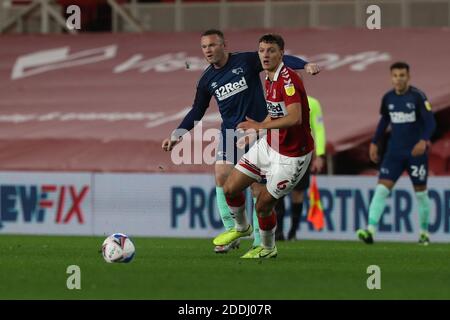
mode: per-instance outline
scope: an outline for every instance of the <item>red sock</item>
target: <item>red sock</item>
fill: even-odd
[[[230,198],[226,197],[226,199],[228,206],[230,210],[230,214],[233,219],[235,223],[235,227],[237,231],[242,231],[246,230],[249,226],[248,222],[246,218],[245,207],[245,196],[243,192],[242,192],[233,198]]]
[[[276,216],[274,211],[272,210],[271,214],[269,216],[263,217],[258,216],[258,220],[260,229],[263,230],[268,231],[273,229],[276,225]]]
[[[245,203],[245,197],[244,192],[242,192],[233,198],[230,198],[226,197],[226,201],[229,207],[238,208],[242,207]]]

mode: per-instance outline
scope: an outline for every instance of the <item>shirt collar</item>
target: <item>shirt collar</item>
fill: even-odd
[[[280,73],[282,68],[284,67],[284,62],[283,64],[282,60],[278,67],[275,73],[272,81],[277,81],[279,74]],[[267,75],[266,78],[267,79],[269,79]]]

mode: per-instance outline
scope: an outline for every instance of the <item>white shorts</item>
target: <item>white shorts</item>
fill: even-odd
[[[312,157],[312,152],[300,157],[290,157],[282,155],[270,147],[264,137],[256,142],[249,150],[246,154],[242,156],[235,168],[243,173],[259,182],[265,178],[267,182],[266,186],[268,191],[274,198],[278,199],[288,194],[297,184],[307,171]]]

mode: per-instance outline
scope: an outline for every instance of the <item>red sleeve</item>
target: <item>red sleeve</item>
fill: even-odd
[[[281,77],[280,81],[282,81],[281,88],[283,100],[286,106],[295,103],[301,103],[301,95],[306,95],[304,87],[300,79],[296,73],[288,71],[285,67],[280,73]]]

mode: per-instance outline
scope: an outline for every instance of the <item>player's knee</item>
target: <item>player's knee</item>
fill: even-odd
[[[258,198],[259,195],[261,191],[262,187],[262,185],[258,183],[253,183],[251,186],[251,190],[253,198]]]
[[[223,190],[226,198],[232,198],[236,197],[237,193],[235,189],[232,184],[228,181],[226,181],[223,186]]]
[[[220,187],[223,187],[233,167],[233,166],[227,163],[219,163],[221,164],[216,163],[215,168],[215,175],[216,185]]]
[[[217,172],[215,177],[216,179],[216,185],[220,187],[224,187],[227,177],[227,175],[218,173]]]
[[[269,202],[259,198],[255,205],[256,211],[258,216],[262,217],[267,216],[271,213],[272,209],[273,206]]]

